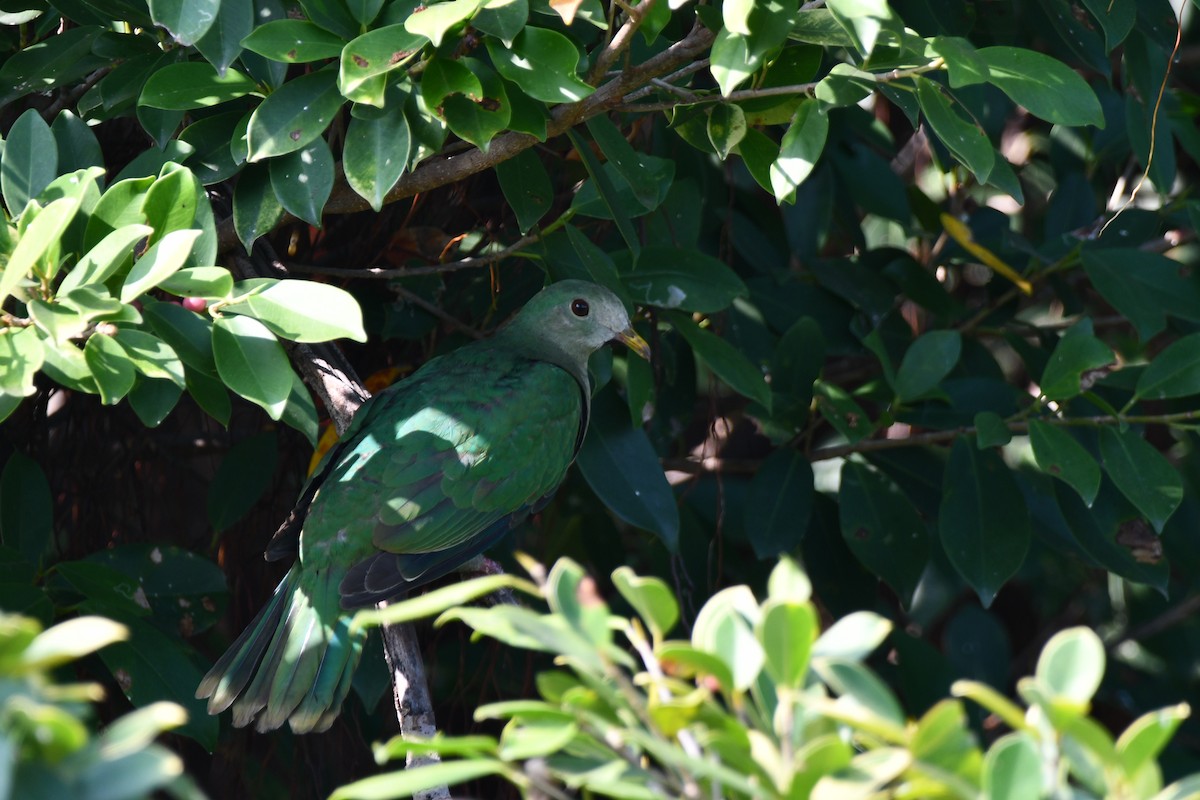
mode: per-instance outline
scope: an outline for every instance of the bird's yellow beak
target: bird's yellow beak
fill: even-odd
[[[616,338],[627,346],[632,351],[642,358],[648,361],[650,360],[651,352],[649,345],[631,326],[617,333]]]

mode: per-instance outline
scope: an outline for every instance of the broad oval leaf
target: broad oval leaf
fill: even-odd
[[[41,259],[58,240],[79,211],[81,201],[77,198],[65,197],[54,201],[41,210],[24,231],[0,274],[0,305],[21,282],[29,277]]]
[[[1200,277],[1179,263],[1163,255],[1134,248],[1085,248],[1081,256],[1084,269],[1095,288],[1104,298],[1132,322],[1144,341],[1164,330],[1168,314],[1192,321],[1200,321]]]
[[[895,391],[902,401],[914,400],[932,391],[951,371],[958,362],[961,352],[961,335],[955,330],[937,330],[927,332],[918,337],[905,352],[895,378]]]
[[[339,338],[347,338],[362,342],[366,341],[361,310],[353,296],[338,287],[299,279],[286,279],[277,282],[258,292],[249,295],[242,302],[229,305],[225,309],[232,313],[247,315],[260,321],[278,336],[297,342],[321,342]]]
[[[614,585],[625,599],[634,609],[650,629],[656,640],[660,639],[673,628],[679,618],[679,607],[673,592],[661,579],[651,576],[639,576],[629,567],[623,566],[613,572],[612,577]]]
[[[411,148],[411,136],[409,124],[402,105],[388,108],[381,116],[368,118],[352,118],[347,130],[343,153],[343,167],[347,181],[353,190],[369,202],[374,210],[379,211],[387,194],[400,178],[406,168]]]
[[[149,8],[153,22],[167,29],[179,44],[187,46],[195,44],[211,27],[220,12],[221,0],[149,0]]]
[[[65,294],[79,286],[102,283],[131,261],[137,243],[153,234],[153,229],[148,226],[136,223],[121,227],[111,232],[81,257],[77,265],[68,272],[59,286],[58,294]]]
[[[136,373],[133,363],[124,349],[112,336],[95,332],[88,340],[84,348],[84,358],[96,382],[103,404],[114,405],[124,398],[133,387],[136,377]]]
[[[137,371],[150,378],[169,380],[181,388],[185,385],[184,369],[181,361],[175,352],[162,340],[148,333],[133,329],[119,329],[114,338],[121,346]]]
[[[284,212],[271,184],[269,165],[249,164],[241,172],[234,191],[233,206],[233,214],[234,226],[239,238],[248,250],[258,238],[272,230],[281,218]]]
[[[255,110],[250,119],[247,132],[249,152],[248,160],[253,162],[299,150],[320,136],[346,101],[337,87],[336,73],[329,68],[290,80],[266,98]]]
[[[122,303],[130,303],[148,290],[154,288],[162,281],[180,269],[186,261],[194,244],[201,235],[201,231],[189,229],[172,231],[164,236],[134,263],[121,288],[120,299]]]
[[[905,607],[909,607],[929,557],[929,539],[926,526],[912,504],[897,485],[888,477],[860,463],[848,461],[842,467],[839,495],[840,521],[842,536],[851,552],[864,566],[894,589]]]
[[[657,456],[644,431],[630,425],[628,413],[623,404],[612,391],[603,391],[592,400],[589,429],[576,461],[582,474],[598,497],[620,518],[631,524],[656,534],[673,553],[678,549],[679,512]]]
[[[965,437],[959,437],[953,445],[945,474],[942,499],[939,511],[939,530],[943,548],[956,570],[978,594],[984,607],[988,607],[1001,587],[1021,566],[1030,544],[1032,529],[1024,498],[1011,472],[1000,456],[992,450],[981,451],[971,445]]]
[[[916,77],[916,83],[918,100],[925,118],[936,135],[958,160],[972,172],[980,183],[987,183],[996,160],[996,153],[985,132],[975,123],[960,115],[939,87],[932,81],[923,77]]]
[[[551,209],[554,198],[553,188],[548,174],[540,158],[533,149],[528,149],[496,165],[495,170],[506,200],[515,213],[521,233],[525,234]]]
[[[677,312],[669,312],[672,325],[688,343],[715,375],[739,393],[757,402],[766,409],[770,409],[772,400],[769,388],[764,380],[762,372],[731,344],[715,334],[701,328],[691,318]]]
[[[1043,795],[1042,778],[1043,768],[1038,746],[1027,733],[1019,732],[1009,734],[996,741],[988,750],[984,763],[983,776],[984,795],[991,800],[1022,800]]]
[[[1193,333],[1185,336],[1174,342],[1155,357],[1139,378],[1136,389],[1136,397],[1159,400],[1200,394],[1200,333]]]
[[[1160,535],[1166,522],[1179,506],[1183,498],[1183,485],[1180,475],[1167,459],[1135,430],[1129,429],[1123,432],[1107,426],[1100,431],[1100,449],[1105,470],[1119,489],[1147,519]]]
[[[423,36],[430,40],[435,47],[440,47],[443,38],[450,29],[466,21],[481,7],[486,0],[448,0],[450,1],[431,4],[412,14],[405,20],[405,28],[411,33]]]
[[[1035,676],[1050,698],[1064,701],[1082,712],[1086,710],[1092,698],[1099,687],[1105,670],[1105,648],[1097,634],[1087,627],[1079,626],[1056,633],[1044,646],[1037,663]]]
[[[793,449],[784,447],[769,455],[758,469],[750,484],[746,501],[744,528],[756,555],[761,559],[795,551],[807,530],[813,504],[813,474],[811,466],[803,454]]]
[[[222,76],[210,63],[203,61],[194,61],[167,65],[153,73],[143,88],[138,101],[140,105],[167,110],[187,110],[209,107],[241,97],[258,90],[255,81],[236,70],[227,69]]]
[[[1065,482],[1077,491],[1089,508],[1095,500],[1101,484],[1101,471],[1092,455],[1064,428],[1038,420],[1031,420],[1029,424],[1030,441],[1036,462],[1043,471]]]
[[[697,615],[692,631],[692,644],[698,649],[718,657],[729,667],[735,689],[746,690],[757,678],[765,661],[765,654],[754,633],[754,626],[761,620],[760,608],[747,586],[734,586],[719,591],[706,602]]]
[[[725,263],[698,251],[666,246],[649,246],[642,249],[633,268],[621,271],[620,279],[630,297],[638,304],[705,314],[716,313],[729,307],[737,297],[746,297],[749,291],[739,276]]]
[[[1031,50],[1015,47],[996,46],[979,49],[977,53],[988,66],[989,81],[998,87],[1016,103],[1024,107],[1033,115],[1052,123],[1071,126],[1093,125],[1100,128],[1105,126],[1104,115],[1095,93],[1083,78],[1065,64],[1052,57]]]
[[[795,116],[781,140],[779,154],[770,167],[769,172],[772,191],[778,203],[794,202],[796,188],[809,177],[824,149],[829,129],[829,120],[816,101],[805,101],[797,110]]]
[[[1060,339],[1049,359],[1043,372],[1039,386],[1047,399],[1059,401],[1072,399],[1089,389],[1097,370],[1103,370],[1116,362],[1115,356],[1109,347],[1091,334],[1089,330],[1074,327]]]
[[[815,608],[810,603],[772,600],[763,605],[762,617],[755,629],[765,657],[764,667],[778,685],[799,690],[808,671],[809,659],[819,631],[819,625]]]
[[[324,138],[318,137],[304,147],[269,161],[271,184],[276,197],[286,211],[316,227],[321,227],[322,211],[332,191],[335,178],[334,158]]]
[[[262,407],[272,419],[278,420],[282,414],[292,387],[292,371],[286,354],[275,336],[258,320],[241,316],[227,316],[217,319],[213,327],[212,342],[217,371],[222,381],[234,392]]]
[[[505,48],[495,39],[487,38],[487,50],[497,71],[505,78],[520,87],[528,96],[546,103],[559,103],[576,102],[592,94],[594,89],[577,76],[579,52],[575,44],[561,34],[548,29],[529,26],[523,29],[513,41],[511,48]]]
[[[341,52],[338,82],[340,90],[348,99],[380,105],[359,94],[359,88],[372,79],[404,67],[419,54],[428,40],[424,35],[409,33],[401,23],[369,31],[347,44]]]
[[[347,43],[344,39],[307,20],[281,19],[268,22],[255,28],[241,43],[243,47],[266,58],[283,63],[303,63],[338,57]]]
[[[59,174],[57,146],[51,130],[36,109],[30,108],[20,115],[12,125],[5,140],[1,159],[3,168],[0,172],[0,187],[10,218],[15,219],[21,215],[29,200],[38,196],[47,185]]]

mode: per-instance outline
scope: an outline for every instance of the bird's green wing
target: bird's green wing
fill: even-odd
[[[468,348],[431,364],[393,390],[380,395],[315,494],[301,536],[301,559],[353,565],[341,585],[345,605],[359,605],[393,596],[409,587],[435,578],[482,551],[518,523],[561,482],[575,453],[580,434],[583,397],[579,383],[561,368],[484,347]]]

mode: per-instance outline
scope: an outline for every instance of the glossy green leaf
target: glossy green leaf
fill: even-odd
[[[1161,453],[1142,438],[1141,434],[1132,429],[1121,431],[1108,427],[1100,430],[1100,450],[1104,468],[1118,488],[1147,519],[1160,535],[1166,522],[1179,506],[1183,498],[1183,485],[1180,475]]]
[[[505,766],[499,760],[476,758],[457,759],[365,778],[340,787],[330,795],[330,800],[381,800],[408,796],[445,786],[453,786],[504,772]]]
[[[1002,447],[1010,442],[1012,438],[1012,432],[1001,416],[993,412],[986,411],[976,414],[973,421],[975,429],[976,446],[981,449],[996,447]]]
[[[771,406],[770,390],[764,380],[762,371],[753,364],[730,343],[710,331],[703,329],[688,317],[678,312],[669,312],[672,325],[688,343],[714,374],[740,394],[755,401],[768,410]]]
[[[1087,505],[1092,506],[1101,485],[1101,470],[1092,456],[1065,428],[1037,420],[1031,420],[1029,424],[1030,441],[1037,464],[1042,470],[1066,483],[1076,490]]]
[[[201,232],[197,230],[176,230],[167,234],[142,255],[133,265],[121,288],[120,299],[122,303],[130,303],[144,293],[155,287],[163,280],[177,271],[185,262]]]
[[[1132,722],[1120,735],[1116,743],[1117,752],[1122,767],[1127,775],[1133,776],[1148,763],[1157,757],[1173,736],[1181,723],[1190,716],[1190,708],[1186,702],[1145,713]]]
[[[316,227],[321,226],[323,208],[332,191],[335,175],[333,156],[326,141],[319,136],[303,148],[270,160],[269,164],[272,189],[284,210]]]
[[[899,38],[903,32],[903,24],[889,6],[886,0],[828,0],[826,5],[839,23],[852,37],[859,52],[869,56],[874,50],[881,33],[887,31]]]
[[[1145,341],[1165,329],[1165,315],[1169,314],[1190,320],[1200,318],[1200,283],[1177,262],[1160,254],[1129,248],[1085,249],[1082,255],[1083,266],[1097,291],[1133,324]]]
[[[78,659],[117,642],[127,640],[129,633],[125,626],[103,617],[87,616],[63,621],[39,634],[20,655],[21,666],[32,669],[50,669]]]
[[[424,35],[409,33],[401,23],[376,29],[363,34],[347,44],[341,52],[338,80],[339,89],[348,99],[383,107],[384,92],[371,92],[367,85],[371,80],[397,69],[405,68],[421,51],[428,40]]]
[[[65,276],[59,286],[58,294],[65,294],[79,286],[100,284],[132,262],[133,253],[138,242],[143,241],[153,233],[153,229],[148,226],[134,223],[114,230],[82,256],[79,261]]]
[[[708,117],[707,124],[707,133],[709,140],[720,159],[724,161],[745,136],[747,129],[745,114],[739,106],[732,104],[720,104],[713,107]]]
[[[773,600],[764,604],[756,632],[765,656],[764,667],[778,685],[798,690],[803,685],[808,669],[810,655],[819,631],[819,625],[815,608],[809,603],[778,601]]]
[[[679,514],[675,499],[651,444],[643,430],[630,426],[628,414],[623,404],[611,391],[599,393],[593,400],[588,431],[576,462],[582,474],[598,497],[619,517],[628,523],[656,534],[671,552],[678,549]]]
[[[744,525],[747,536],[757,556],[761,559],[795,551],[807,529],[813,503],[813,474],[811,466],[802,453],[788,448],[782,448],[767,456],[751,481],[746,502]]]
[[[506,199],[516,215],[521,233],[527,233],[550,209],[554,199],[553,188],[548,174],[540,159],[533,150],[526,150],[496,165],[495,170]]]
[[[941,57],[945,62],[951,88],[957,88],[986,82],[988,78],[988,68],[986,63],[978,54],[971,42],[965,38],[952,36],[934,36],[928,43],[927,54]]]
[[[289,19],[278,19],[254,28],[241,42],[243,47],[266,58],[283,63],[303,63],[339,57],[347,43],[340,37],[307,20]]]
[[[544,28],[526,27],[514,39],[511,48],[506,48],[494,39],[487,39],[488,52],[497,71],[506,79],[516,84],[530,97],[548,103],[576,102],[590,95],[595,90],[576,75],[580,53],[574,44],[560,33]]]
[[[185,297],[199,297],[209,299],[222,299],[231,294],[233,287],[233,277],[224,267],[192,267],[181,269],[161,282],[159,288],[172,294]]]
[[[249,152],[248,160],[254,162],[302,149],[323,133],[345,102],[338,89],[335,72],[329,68],[292,79],[267,97],[252,113],[247,131]]]
[[[654,170],[648,169],[648,157],[636,151],[620,131],[607,117],[600,115],[588,119],[586,124],[589,132],[611,166],[630,188],[637,201],[648,210],[654,209],[662,202],[661,189],[661,177],[654,174]]]
[[[672,629],[679,619],[679,607],[672,591],[661,579],[651,576],[638,576],[630,567],[622,566],[612,573],[613,585],[634,609],[649,628],[657,641]]]
[[[985,758],[983,773],[983,794],[990,800],[1023,800],[1027,798],[1043,796],[1042,774],[1043,768],[1037,744],[1028,734],[1018,732],[1009,734],[999,739],[989,748]]]
[[[622,285],[636,303],[689,312],[708,314],[719,312],[729,307],[736,298],[748,296],[748,289],[736,273],[724,263],[702,252],[666,246],[649,246],[642,249],[633,268],[620,274]]]
[[[169,380],[181,388],[185,385],[183,364],[173,350],[161,340],[150,334],[134,329],[119,329],[114,337],[121,346],[137,371],[150,378]]]
[[[957,112],[951,102],[937,85],[927,78],[916,77],[917,95],[923,114],[936,135],[958,160],[972,172],[980,183],[986,183],[991,175],[996,158],[996,153],[985,132],[976,124]]]
[[[127,397],[130,406],[144,425],[149,428],[157,427],[169,414],[174,409],[182,395],[182,389],[171,381],[154,379],[140,378]]]
[[[1102,376],[1107,368],[1114,364],[1116,359],[1110,348],[1091,334],[1089,329],[1073,328],[1059,340],[1048,360],[1039,385],[1046,399],[1059,401],[1071,399],[1088,390],[1097,377]]]
[[[1125,40],[1134,27],[1136,20],[1137,0],[1081,0],[1083,4],[1095,19],[1104,33],[1106,50],[1110,52]]]
[[[350,12],[349,3],[344,0],[299,0],[300,5],[308,19],[324,29],[337,35],[345,40],[349,41],[362,32],[363,26]]]
[[[908,607],[929,559],[929,537],[925,524],[912,504],[897,485],[885,475],[862,464],[848,461],[842,467],[839,498],[841,533],[849,549],[864,566],[894,589],[903,604]]]
[[[1172,343],[1154,358],[1137,380],[1136,397],[1157,400],[1200,394],[1200,333],[1194,333],[1185,336]]]
[[[13,291],[37,269],[40,261],[58,240],[74,218],[80,207],[80,199],[65,197],[54,201],[41,210],[24,231],[0,273],[0,304],[4,301]]]
[[[220,380],[205,373],[194,370],[188,370],[186,374],[187,391],[201,408],[220,424],[227,427],[229,423],[232,411],[232,405],[229,393],[224,384]]]
[[[196,227],[197,210],[202,203],[207,204],[203,188],[189,170],[174,164],[167,164],[147,192],[142,209],[148,225],[156,232],[150,241],[158,242],[169,232]]]
[[[934,390],[958,363],[962,345],[961,337],[956,330],[938,330],[921,334],[907,349],[897,371],[894,388],[901,401],[911,401],[921,397]]]
[[[717,32],[711,50],[711,71],[721,90],[722,95],[727,96],[761,67],[769,54],[783,44],[796,18],[798,3],[794,0],[764,0],[741,7],[744,13],[736,15],[743,19],[735,27],[748,29],[750,35],[740,34],[727,28],[713,26]]]
[[[230,65],[238,58],[242,51],[242,40],[250,34],[255,24],[253,0],[221,0],[219,12],[216,19],[205,34],[196,43],[196,48],[222,75],[226,74]]]
[[[1029,547],[1032,529],[1024,498],[1011,473],[1001,457],[992,450],[981,451],[970,444],[966,438],[958,438],[953,445],[945,474],[942,499],[939,510],[939,529],[942,545],[952,565],[976,592],[984,606],[988,607],[1001,587],[1021,566]]]
[[[86,329],[89,323],[87,316],[61,303],[49,303],[33,297],[26,305],[27,313],[39,330],[46,333],[50,341],[59,344],[63,343],[70,339],[80,337]]]
[[[292,370],[286,354],[273,333],[257,320],[242,316],[226,316],[217,319],[213,326],[212,342],[217,371],[222,381],[234,392],[262,407],[272,419],[280,419],[292,388]]]
[[[211,321],[174,303],[152,302],[145,305],[143,314],[157,335],[168,344],[188,367],[213,375],[217,373],[212,347]]]
[[[995,46],[978,49],[978,54],[988,65],[989,81],[998,87],[1016,103],[1024,107],[1035,116],[1055,124],[1076,126],[1091,125],[1101,128],[1105,125],[1103,113],[1096,95],[1084,79],[1062,62],[1041,53],[1019,47]]]
[[[149,0],[149,10],[155,23],[167,29],[178,43],[186,46],[195,44],[212,26],[220,11],[221,0]]]
[[[100,201],[92,210],[85,233],[83,248],[89,249],[95,246],[114,231],[132,224],[144,224],[145,218],[142,211],[148,190],[154,181],[154,177],[147,176],[133,179],[123,179],[111,184],[103,194]]]
[[[242,97],[257,90],[256,82],[236,70],[229,69],[222,75],[209,63],[200,61],[171,64],[155,72],[146,83],[139,98],[139,104],[153,108],[171,110],[186,110],[209,107]]]
[[[207,511],[209,522],[214,532],[223,531],[247,514],[261,498],[272,484],[278,459],[278,436],[273,432],[269,431],[246,438],[234,445],[223,457],[208,491]]]
[[[754,627],[760,616],[760,610],[750,590],[744,586],[735,586],[719,591],[706,602],[698,614],[692,629],[692,645],[698,649],[718,657],[724,662],[730,671],[734,687],[739,690],[746,690],[757,678],[765,661],[765,655],[754,633]]]
[[[283,208],[272,187],[268,165],[249,164],[241,173],[234,191],[233,206],[234,227],[241,242],[248,250],[258,238],[272,230],[282,217]]]
[[[10,217],[15,218],[21,215],[28,201],[38,196],[42,191],[58,174],[58,152],[56,143],[50,127],[36,110],[31,108],[22,113],[12,125],[4,142],[0,173],[0,188]]]
[[[348,184],[377,211],[381,210],[386,195],[396,183],[406,168],[411,147],[410,127],[402,107],[388,108],[382,116],[367,118],[352,118],[346,133],[343,155],[343,167]]]
[[[15,397],[26,397],[35,393],[33,380],[44,361],[44,349],[35,328],[24,328],[18,329],[8,328],[0,333],[0,362],[5,364],[6,368],[0,376],[0,394]]]
[[[824,149],[829,129],[829,120],[815,101],[808,101],[801,104],[781,141],[779,154],[769,169],[772,191],[778,203],[793,202],[795,190],[809,177]]]
[[[432,42],[438,48],[447,32],[469,19],[483,4],[485,0],[449,0],[428,5],[419,11],[412,14],[405,21],[405,28],[411,33],[423,36]]]
[[[296,279],[288,279],[276,282],[250,295],[245,300],[225,307],[228,312],[247,315],[260,321],[278,336],[298,342],[320,342],[338,338],[348,338],[362,342],[366,341],[361,311],[355,298],[344,290],[331,285]]]
[[[84,351],[84,357],[96,381],[102,401],[105,405],[115,405],[132,389],[136,378],[136,373],[133,363],[124,349],[113,337],[100,333],[95,333],[88,338]]]
[[[32,92],[45,92],[88,74],[94,70],[109,64],[92,52],[93,43],[104,30],[97,25],[91,24],[65,30],[45,40],[31,44],[12,54],[0,68],[0,103],[5,105]]]
[[[0,476],[0,538],[5,546],[18,550],[29,563],[37,565],[52,543],[54,509],[50,486],[43,470],[37,462],[17,450],[8,457]]]
[[[507,47],[511,47],[515,38],[525,27],[529,14],[528,0],[490,0],[481,7],[471,21],[472,27],[496,37]]]
[[[437,109],[451,130],[462,138],[484,150],[495,135],[506,128],[510,119],[511,109],[502,81],[490,68],[474,59],[467,58],[456,60],[437,58],[428,63],[421,84],[423,98],[428,107]]]

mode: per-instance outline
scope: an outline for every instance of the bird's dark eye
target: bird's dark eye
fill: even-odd
[[[585,317],[589,314],[590,308],[588,302],[580,297],[571,302],[571,312],[578,317]]]

